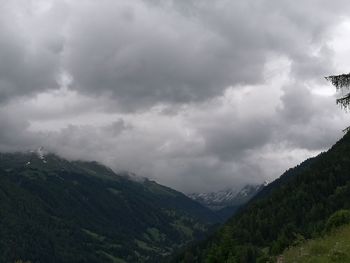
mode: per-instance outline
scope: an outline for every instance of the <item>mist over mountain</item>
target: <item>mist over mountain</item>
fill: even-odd
[[[0,153],[0,245],[1,249],[0,262],[14,262],[19,259],[34,262],[155,262],[179,249],[190,242],[204,237],[211,228],[219,219],[212,211],[195,202],[181,193],[147,179],[135,181],[135,176],[131,179],[129,174],[117,174],[111,169],[96,162],[70,161],[46,152],[43,148],[25,153]]]

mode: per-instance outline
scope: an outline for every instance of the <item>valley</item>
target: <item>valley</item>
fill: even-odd
[[[219,230],[208,239],[190,248],[183,254],[175,258],[173,262],[274,262],[277,256],[300,239],[307,239],[316,238],[322,235],[326,229],[328,220],[330,216],[340,210],[350,208],[349,190],[350,180],[349,174],[350,168],[350,134],[348,133],[328,151],[308,160],[284,173],[281,177],[264,188],[234,216],[227,221]]]
[[[342,209],[350,209],[349,196],[350,172],[350,134],[347,134],[328,151],[305,161],[299,165],[286,171],[282,176],[269,184],[255,185],[248,185],[237,191],[229,189],[215,193],[186,195],[145,178],[138,178],[128,173],[117,174],[109,168],[96,162],[70,161],[53,154],[45,153],[41,150],[24,153],[0,153],[0,243],[3,248],[0,258],[0,262],[14,262],[19,259],[34,262],[180,262],[184,263],[197,262],[273,262],[282,258],[284,262],[301,248],[291,248],[298,244],[304,244],[305,240],[322,238],[328,226],[332,214]],[[313,250],[313,241],[307,241],[305,251]],[[225,218],[221,212],[230,209]]]

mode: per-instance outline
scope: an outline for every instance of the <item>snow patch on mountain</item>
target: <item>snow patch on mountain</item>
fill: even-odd
[[[231,188],[223,190],[217,192],[201,193],[193,193],[188,195],[189,197],[207,207],[213,210],[219,210],[231,206],[240,206],[246,203],[265,187],[268,183],[266,180],[263,184],[253,185],[245,185],[242,189],[238,190],[235,188]]]
[[[36,155],[42,162],[46,164],[47,163],[46,156],[47,153],[43,146],[39,147],[35,150],[30,151],[30,153]],[[27,166],[31,164],[31,161],[30,161],[26,163],[26,167]]]

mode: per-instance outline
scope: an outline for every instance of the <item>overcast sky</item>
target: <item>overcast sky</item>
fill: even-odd
[[[335,104],[335,89],[322,77],[350,71],[350,2],[346,0],[305,0],[299,3],[290,0],[143,0],[0,0],[0,151],[28,150],[43,146],[48,150],[70,159],[96,160],[108,165],[117,171],[125,170],[154,179],[158,182],[185,192],[211,191],[274,179],[287,169],[328,148],[343,136],[341,130],[350,124],[350,117]]]

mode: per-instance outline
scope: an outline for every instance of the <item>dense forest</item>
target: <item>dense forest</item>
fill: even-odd
[[[277,255],[281,254],[286,248],[303,240],[319,236],[324,233],[329,217],[338,210],[350,208],[350,134],[348,133],[327,152],[321,154],[315,158],[306,161],[300,165],[288,171],[258,194],[251,202],[243,208],[211,237],[205,241],[193,246],[179,256],[175,257],[174,262],[206,262],[210,263],[233,262],[273,262]]]
[[[110,169],[95,162],[71,162],[52,154],[45,156],[35,153],[17,153],[13,154],[0,154],[0,262],[29,261],[33,263],[42,262],[157,262],[189,242],[202,238],[218,219],[213,212],[180,193],[149,180],[133,181],[128,176],[115,173]]]

